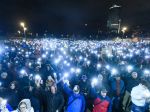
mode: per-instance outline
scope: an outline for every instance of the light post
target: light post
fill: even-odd
[[[26,34],[27,28],[25,27],[23,29],[24,31],[24,35],[26,39]]]
[[[122,38],[122,40],[124,36],[126,31],[127,31],[127,27],[123,27],[121,31],[123,32]]]
[[[20,22],[20,26],[23,28],[24,36],[26,39],[26,34],[27,28],[25,27],[25,23],[24,22]]]

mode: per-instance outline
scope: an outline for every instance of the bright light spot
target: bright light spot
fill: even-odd
[[[81,56],[78,58],[81,60],[84,58]]]
[[[133,66],[129,65],[128,64],[127,69],[128,71],[132,71],[133,70]]]
[[[43,59],[39,58],[38,57],[38,61],[41,61]]]
[[[92,80],[92,84],[95,85],[97,85],[98,81],[98,79],[97,78],[93,78]]]
[[[30,61],[28,65],[31,66],[32,64]]]
[[[20,72],[21,74],[25,74],[26,72],[23,68]]]
[[[75,72],[75,68],[71,68],[70,72],[71,70],[71,73],[73,73]]]
[[[35,78],[35,80],[41,80],[41,76],[40,75],[36,75]]]
[[[91,62],[88,60],[87,63],[87,65],[90,65]]]
[[[97,69],[100,69],[102,65],[99,63],[97,65]]]
[[[114,68],[111,70],[111,74],[114,75],[116,75],[118,72],[118,70]]]
[[[78,69],[77,67],[76,72],[78,75],[81,71],[81,69],[79,68]]]
[[[144,72],[144,74],[150,74],[150,70],[145,69]]]
[[[64,78],[67,78],[69,75],[70,74],[66,72],[65,74],[64,72]]]
[[[106,69],[110,69],[110,66],[108,65],[106,65]]]
[[[46,54],[44,54],[43,53],[42,58],[46,58]]]

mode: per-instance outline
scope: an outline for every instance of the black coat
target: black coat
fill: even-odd
[[[46,100],[45,100],[47,105],[46,106],[46,112],[56,112],[56,110],[59,110],[59,112],[61,111],[64,105],[64,98],[62,94],[58,92],[55,94],[53,94],[49,91],[48,90],[45,94],[45,96]]]

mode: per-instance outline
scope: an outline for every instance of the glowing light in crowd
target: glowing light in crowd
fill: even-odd
[[[112,68],[111,73],[113,75],[114,75],[118,74],[118,70],[116,68]]]
[[[12,49],[11,47],[11,51],[15,51],[15,50],[14,46]]]
[[[32,66],[32,63],[30,61],[28,65],[31,66]]]
[[[67,73],[64,73],[64,78],[68,78],[69,74],[70,73],[65,72]]]
[[[42,58],[46,58],[46,54],[44,54],[43,53]]]
[[[108,69],[109,71],[110,67],[109,65],[108,65],[106,65],[106,69]]]
[[[91,62],[88,60],[87,63],[87,65],[90,65]]]
[[[127,69],[128,71],[132,71],[133,70],[133,66],[129,65],[128,64]]]
[[[144,74],[150,74],[150,70],[146,69],[144,70]]]
[[[0,86],[2,86],[2,83],[0,81]]]
[[[150,55],[146,55],[145,58],[146,59],[150,59]]]
[[[102,65],[99,63],[97,65],[97,69],[100,69]]]
[[[84,58],[81,56],[78,58],[81,60]]]
[[[75,72],[75,68],[71,68],[70,72],[71,70],[71,73],[73,73]]]
[[[92,85],[97,85],[98,83],[98,79],[97,78],[93,78],[92,81]]]
[[[25,74],[26,72],[23,68],[20,72],[21,74]]]
[[[41,61],[43,59],[39,58],[38,57],[38,61]]]
[[[57,76],[56,72],[55,74],[54,72],[53,74],[56,79]]]
[[[81,73],[81,69],[79,68],[77,68],[76,71],[77,74]]]
[[[36,76],[35,74],[35,80],[41,80],[41,76],[37,74]]]

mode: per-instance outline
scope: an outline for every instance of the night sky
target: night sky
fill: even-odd
[[[108,8],[112,5],[115,0],[62,0],[0,0],[0,30],[2,31],[13,32],[18,30],[19,28],[19,21],[25,21],[29,30],[33,32],[43,32],[48,29],[48,32],[69,32],[67,33],[74,32],[80,32],[87,30],[92,32],[98,30],[96,29],[105,30],[106,28],[107,16],[108,12]],[[123,0],[117,2],[123,6],[122,11],[123,24],[130,27],[130,28],[134,26],[141,25],[145,27],[149,26],[150,24],[150,0]],[[85,24],[88,24],[86,28]]]

